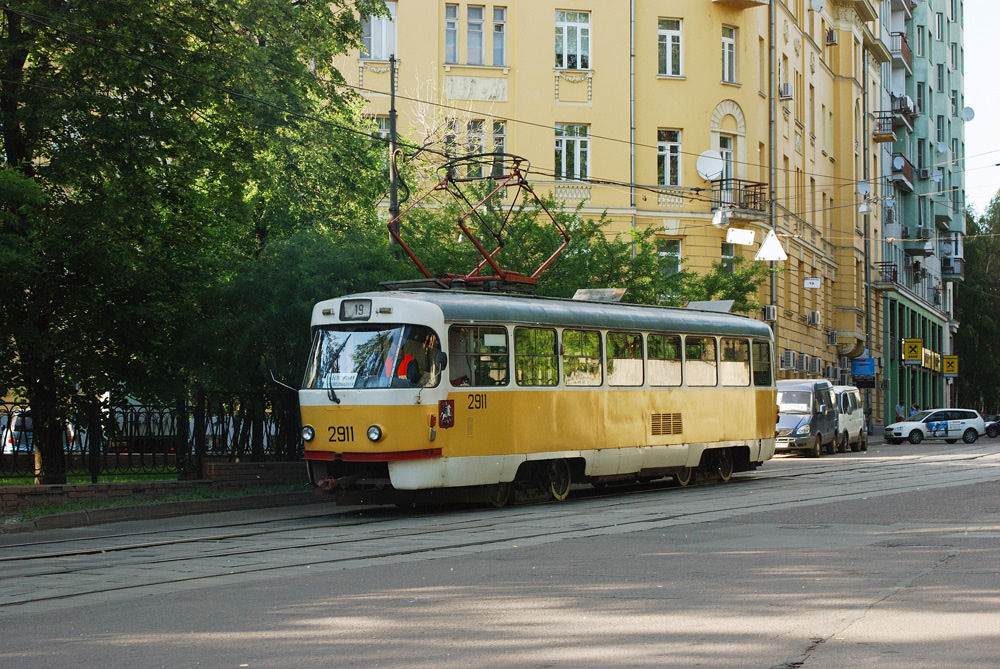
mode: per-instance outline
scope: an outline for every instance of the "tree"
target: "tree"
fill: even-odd
[[[984,213],[977,221],[970,213],[966,215],[967,233],[964,250],[965,271],[964,282],[958,284],[955,296],[955,318],[961,323],[955,338],[955,352],[959,357],[960,365],[957,380],[957,399],[959,406],[967,406],[992,413],[1000,410],[1000,346],[996,334],[1000,328],[1000,280],[997,276],[997,264],[1000,257],[1000,195],[996,195]]]
[[[362,132],[357,110],[330,65],[333,56],[359,43],[361,27],[355,13],[384,14],[384,4],[373,0],[308,2],[281,0],[107,0],[81,3],[64,0],[11,0],[0,11],[0,195],[0,248],[3,260],[0,288],[0,385],[28,399],[32,407],[42,482],[62,482],[64,476],[55,407],[77,394],[165,395],[181,389],[190,363],[178,341],[212,315],[198,306],[205,289],[230,278],[243,259],[261,254],[270,242],[291,238],[303,229],[342,230],[371,206],[381,174],[378,146]]]

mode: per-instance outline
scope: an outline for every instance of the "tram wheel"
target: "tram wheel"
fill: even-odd
[[[553,500],[558,501],[564,501],[569,495],[571,484],[571,474],[569,464],[565,459],[549,461],[547,471],[549,492]]]
[[[732,450],[728,448],[723,448],[717,453],[715,462],[717,471],[717,476],[719,481],[724,483],[729,482],[734,471],[734,464]]]
[[[512,497],[513,489],[513,483],[507,482],[502,482],[492,486],[490,494],[489,503],[493,508],[502,508],[508,505]]]
[[[684,467],[674,473],[673,472],[673,477],[678,486],[682,487],[686,487],[694,480],[695,474],[695,469],[691,467]]]

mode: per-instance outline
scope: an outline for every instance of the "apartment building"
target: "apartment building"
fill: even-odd
[[[608,213],[612,234],[640,227],[656,229],[659,250],[676,269],[708,270],[715,261],[729,267],[734,256],[754,257],[768,232],[775,231],[788,258],[758,299],[765,307],[757,317],[773,323],[783,378],[809,376],[848,381],[853,358],[882,359],[883,300],[875,276],[881,266],[885,157],[870,130],[892,54],[876,0],[751,0],[507,1],[495,3],[400,0],[388,3],[393,18],[365,20],[365,49],[336,63],[352,85],[359,86],[380,129],[388,125],[391,56],[395,56],[399,137],[418,144],[436,143],[454,154],[500,149],[531,160],[533,186],[592,217]],[[753,230],[752,245],[729,243],[729,229]],[[880,366],[871,386],[884,385]],[[884,410],[880,405],[873,410],[877,424]]]
[[[951,371],[945,365],[958,324],[954,317],[954,286],[963,279],[965,121],[972,117],[964,108],[963,0],[888,0],[883,3],[883,20],[890,35],[891,63],[884,65],[881,105],[876,122],[883,155],[885,201],[881,210],[885,234],[877,284],[882,290],[886,322],[884,338],[886,368],[884,400],[887,406],[916,404],[922,407],[952,406],[954,398]]]

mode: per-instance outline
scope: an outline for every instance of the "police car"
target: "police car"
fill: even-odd
[[[955,443],[960,439],[969,444],[973,443],[986,433],[984,420],[977,411],[965,409],[948,409],[943,408],[922,411],[912,415],[904,421],[891,424],[885,427],[884,436],[887,443],[900,444],[904,439],[913,444],[917,444],[926,439],[943,440],[948,443]]]

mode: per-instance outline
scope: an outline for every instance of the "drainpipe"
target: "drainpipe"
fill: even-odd
[[[636,149],[635,92],[635,0],[630,1],[630,33],[629,37],[630,51],[630,73],[629,78],[630,96],[630,206],[632,210],[631,221],[631,226],[634,234],[636,227],[636,188],[635,184],[636,174],[635,166],[636,162]],[[632,256],[634,259],[636,252],[635,242],[633,236],[632,247]]]
[[[865,347],[868,358],[873,357],[872,350],[872,324],[870,260],[870,214],[866,213],[864,217],[864,270],[865,292]],[[863,175],[864,181],[870,184],[870,155],[868,72],[868,60],[867,49],[862,46],[862,58],[863,136]],[[867,424],[869,433],[873,433],[872,424],[872,418],[871,389],[866,388],[864,393]]]

